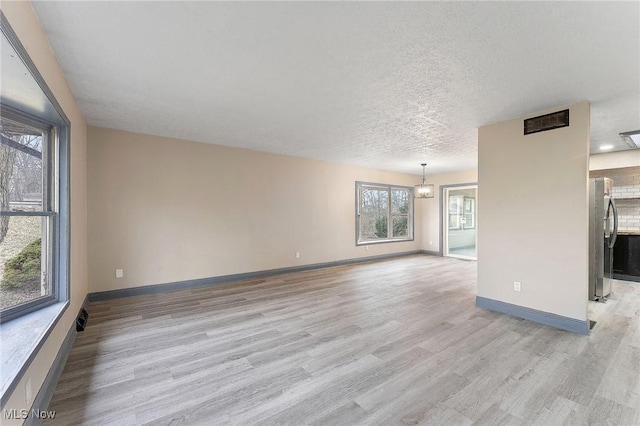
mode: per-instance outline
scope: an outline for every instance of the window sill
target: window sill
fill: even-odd
[[[371,241],[367,241],[357,242],[356,245],[357,246],[373,245],[378,244],[393,243],[406,242],[410,242],[414,241],[414,238],[406,239],[401,239],[397,238],[399,239],[388,239]]]
[[[0,347],[0,376],[2,381],[0,392],[1,406],[4,408],[7,401],[15,389],[18,383],[68,306],[68,301],[54,304],[14,319],[0,325],[0,338],[2,343]]]

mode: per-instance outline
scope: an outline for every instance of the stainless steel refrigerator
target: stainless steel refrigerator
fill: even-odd
[[[590,222],[589,234],[590,242],[589,293],[589,300],[598,300],[603,301],[610,294],[612,285],[613,251],[617,236],[618,220],[615,202],[612,196],[613,182],[610,178],[590,178],[589,195]]]

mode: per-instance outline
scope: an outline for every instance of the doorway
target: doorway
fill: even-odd
[[[443,187],[443,255],[457,258],[477,260],[477,185],[467,185],[469,186]]]

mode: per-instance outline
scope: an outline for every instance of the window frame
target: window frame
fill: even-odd
[[[65,303],[65,309],[70,297],[70,163],[71,123],[26,50],[10,25],[4,13],[0,13],[0,29],[23,63],[30,76],[41,89],[42,102],[48,101],[48,106],[36,111],[27,107],[6,103],[4,99],[0,99],[0,108],[2,115],[8,119],[43,131],[43,151],[42,168],[47,168],[48,176],[47,188],[43,187],[42,211],[34,212],[1,211],[0,214],[10,216],[50,216],[48,234],[50,241],[48,245],[51,252],[47,257],[50,290],[49,295],[0,311],[0,325],[15,319],[57,303]],[[48,148],[45,156],[45,142]]]
[[[372,182],[356,181],[355,184],[355,245],[357,246],[414,241],[414,217],[414,188],[409,186],[376,183]],[[360,241],[361,230],[360,226],[361,222],[361,195],[363,189],[375,189],[389,192],[388,193],[387,218],[388,234],[387,238],[382,238],[374,240]],[[391,199],[391,190],[401,190],[407,192],[409,207],[407,213],[407,237],[393,237],[392,235],[394,214]]]
[[[0,216],[19,217],[40,217],[48,219],[46,230],[47,235],[46,246],[42,245],[46,255],[43,259],[43,265],[45,269],[49,290],[49,294],[15,306],[0,311],[0,324],[14,319],[23,315],[59,302],[60,288],[60,280],[58,264],[59,238],[58,232],[59,206],[57,194],[59,190],[58,168],[60,164],[58,146],[59,146],[57,126],[53,124],[15,109],[7,105],[0,103],[2,117],[42,132],[42,166],[43,170],[42,207],[40,211],[16,211],[12,210],[0,211]]]
[[[71,136],[71,122],[13,29],[3,11],[0,9],[0,30],[24,66],[26,78],[31,78],[42,91],[30,93],[29,99],[0,99],[3,112],[8,106],[26,118],[34,118],[39,122],[46,122],[54,128],[57,141],[57,173],[54,178],[57,186],[57,195],[58,215],[56,233],[54,269],[57,280],[55,288],[56,298],[47,306],[41,303],[25,304],[9,318],[7,314],[3,312],[0,325],[2,369],[2,382],[0,386],[0,405],[5,406],[41,349],[69,307],[71,294],[70,288],[71,230],[70,214],[71,206],[70,190]],[[39,395],[31,401],[36,401]]]

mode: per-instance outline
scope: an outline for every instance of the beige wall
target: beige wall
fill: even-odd
[[[86,124],[66,83],[64,76],[51,50],[49,45],[29,2],[2,2],[1,7],[3,12],[41,74],[71,122],[71,262],[70,305],[29,367],[4,408],[29,409],[33,401],[25,401],[25,384],[27,379],[31,378],[34,398],[39,390],[68,331],[74,322],[87,292],[87,253],[86,166]],[[20,421],[3,420],[2,425],[9,425]]]
[[[416,224],[415,241],[355,247],[355,180],[412,186],[418,183],[420,177],[258,152],[100,128],[88,127],[89,202],[89,260],[90,292],[95,292],[241,273],[415,250],[421,247],[421,206],[416,202]],[[115,268],[124,268],[124,278],[115,279]]]
[[[440,222],[440,186],[447,185],[469,183],[476,183],[478,178],[477,169],[432,175],[427,176],[427,182],[435,184],[435,197],[432,199],[416,200],[416,205],[419,201],[423,206],[422,249],[428,251],[438,252],[440,249],[439,239],[442,226]],[[478,195],[478,202],[480,202],[480,195]]]
[[[640,166],[640,149],[636,149],[632,150],[620,151],[615,152],[591,155],[590,157],[589,170],[599,170],[632,167],[636,167]]]
[[[570,106],[571,126],[530,135],[523,136],[523,118],[481,127],[479,131],[479,186],[480,190],[478,240],[478,296],[527,307],[580,320],[587,319],[588,249],[588,168],[590,104],[582,102]],[[522,292],[514,292],[513,281],[522,282]]]

